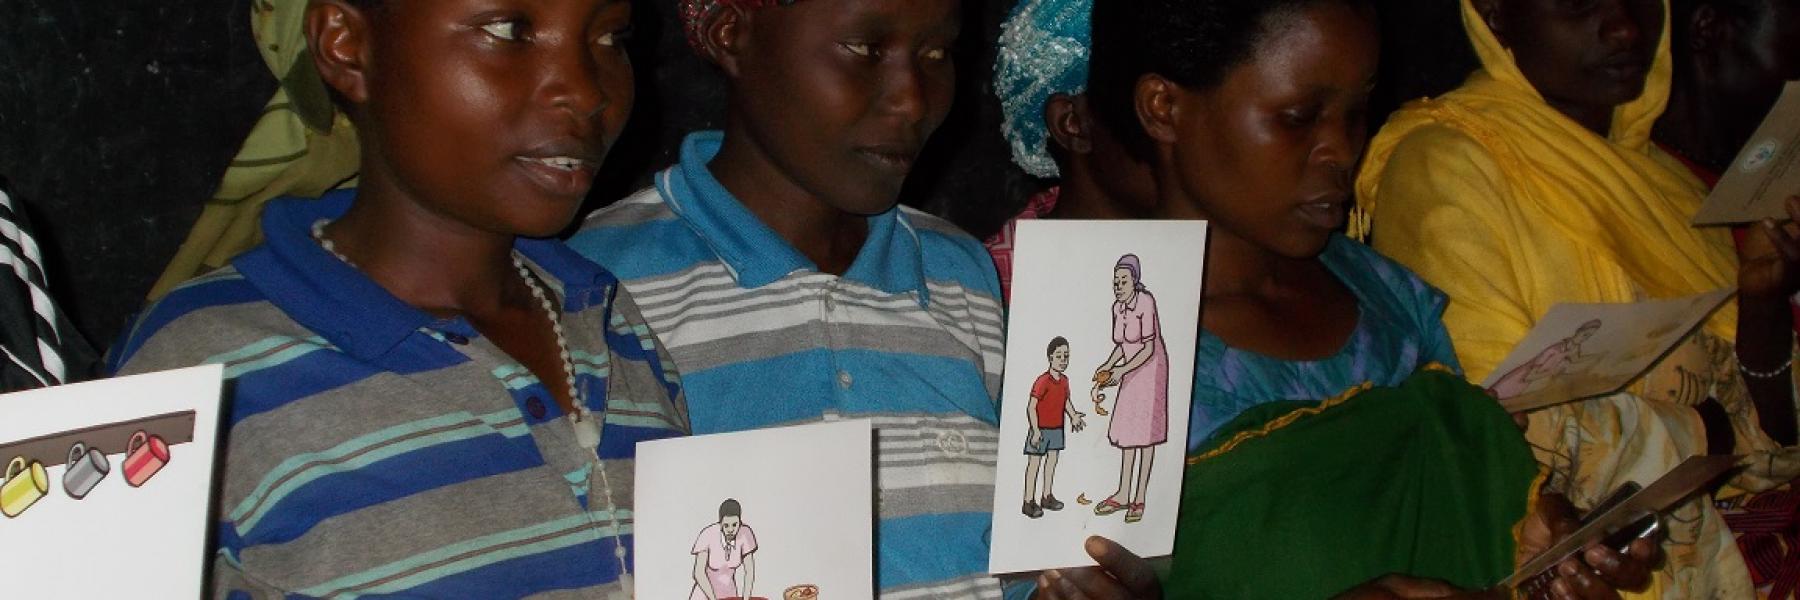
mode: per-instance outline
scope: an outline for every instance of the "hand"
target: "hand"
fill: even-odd
[[[1038,428],[1033,427],[1028,431],[1027,442],[1027,446],[1036,448],[1039,444],[1042,436]]]
[[[1149,562],[1110,540],[1098,536],[1088,537],[1084,547],[1100,566],[1046,571],[1038,577],[1038,588],[1032,597],[1038,600],[1102,600],[1113,599],[1160,600],[1163,596],[1161,586]]]
[[[1786,201],[1787,221],[1764,220],[1746,235],[1739,253],[1740,265],[1738,276],[1739,293],[1744,297],[1759,299],[1784,299],[1800,291],[1800,236],[1796,235],[1796,222],[1800,220],[1800,196],[1791,196]]]
[[[1617,590],[1640,590],[1648,584],[1655,564],[1660,561],[1661,551],[1656,539],[1640,539],[1634,541],[1623,554],[1595,543],[1556,566],[1559,577],[1551,586],[1552,595],[1560,600],[1594,600],[1619,598]],[[1562,494],[1540,493],[1536,509],[1527,519],[1520,531],[1517,556],[1529,559],[1578,529],[1580,525],[1575,509]]]
[[[1083,418],[1085,413],[1076,412],[1071,427],[1074,432],[1080,432],[1085,426],[1085,422]]]

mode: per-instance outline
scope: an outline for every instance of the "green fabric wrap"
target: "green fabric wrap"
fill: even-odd
[[[1169,598],[1324,598],[1380,575],[1398,573],[1441,579],[1466,588],[1487,588],[1513,570],[1514,527],[1526,514],[1538,468],[1516,424],[1480,389],[1447,372],[1421,371],[1396,388],[1372,388],[1323,402],[1276,402],[1252,408],[1225,425],[1187,461],[1173,565],[1165,585]],[[1230,444],[1230,448],[1208,457],[1207,453]]]

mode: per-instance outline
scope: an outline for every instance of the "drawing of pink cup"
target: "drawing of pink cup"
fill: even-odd
[[[0,513],[10,518],[17,517],[47,494],[49,482],[47,474],[42,464],[36,461],[29,462],[22,456],[11,460],[5,471],[5,483],[0,485]]]
[[[169,447],[160,436],[150,435],[140,430],[132,435],[127,445],[126,457],[123,463],[123,471],[127,483],[133,487],[141,486],[167,464],[170,458]]]
[[[71,497],[77,500],[84,499],[111,471],[110,462],[102,452],[88,447],[83,443],[77,442],[71,446],[63,479],[65,492]]]

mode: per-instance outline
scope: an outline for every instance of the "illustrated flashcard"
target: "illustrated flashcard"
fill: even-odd
[[[1555,304],[1500,366],[1483,383],[1509,412],[1520,412],[1615,392],[1637,379],[1732,295],[1732,290],[1727,289],[1689,297],[1628,303]]]
[[[645,442],[637,445],[634,529],[635,597],[674,600],[713,600],[736,598],[779,600],[853,600],[874,598],[874,447],[871,421],[855,420]]]
[[[160,597],[200,597],[203,591],[209,529],[223,368],[213,365],[0,395],[0,461],[5,461],[4,483],[0,483],[0,565],[19,576],[8,578],[6,598],[92,598],[141,597],[148,590]]]
[[[1734,224],[1770,218],[1784,220],[1789,218],[1784,205],[1786,197],[1800,190],[1800,80],[1787,83],[1778,101],[1706,199],[1694,220],[1699,225]]]
[[[1145,557],[1172,553],[1191,402],[1207,225],[1199,221],[1021,221],[1015,239],[990,566],[994,574],[1094,565],[1082,546],[1088,536],[1102,535]]]

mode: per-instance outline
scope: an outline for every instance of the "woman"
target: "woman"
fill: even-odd
[[[1444,298],[1405,270],[1333,232],[1344,223],[1350,171],[1361,149],[1361,114],[1375,70],[1378,42],[1371,5],[1351,0],[1145,0],[1095,4],[1088,99],[1099,122],[1120,137],[1124,149],[1150,166],[1158,218],[1210,220],[1202,325],[1181,515],[1166,593],[1171,597],[1416,597],[1447,597],[1456,591],[1446,584],[1383,574],[1400,573],[1476,588],[1493,585],[1552,538],[1550,524],[1568,525],[1568,505],[1553,494],[1536,494],[1537,468],[1511,419],[1478,389],[1448,373],[1455,361],[1439,318]],[[1555,584],[1568,597],[1601,598],[1641,583],[1655,550],[1646,540],[1624,555],[1603,549],[1564,564],[1568,574]],[[1047,574],[1040,580],[1050,597],[1101,597],[1140,581],[1142,570],[1123,549],[1093,544],[1105,574],[1087,569]]]
[[[1145,507],[1145,498],[1157,446],[1166,442],[1169,367],[1154,297],[1142,283],[1140,259],[1128,253],[1116,262],[1112,281],[1115,303],[1112,308],[1113,351],[1095,373],[1096,389],[1116,385],[1118,389],[1107,438],[1122,453],[1118,487],[1114,494],[1096,505],[1094,510],[1097,515],[1109,515],[1122,510],[1126,511],[1125,523],[1141,521]]]
[[[759,547],[753,530],[743,522],[741,505],[736,499],[726,499],[718,509],[719,521],[701,530],[691,551],[694,556],[693,577],[695,584],[688,600],[720,600],[726,598],[750,598],[754,587],[756,566],[755,553]]]
[[[281,198],[261,212],[265,243],[214,273],[182,285],[148,310],[115,349],[114,370],[130,374],[208,363],[225,364],[230,415],[217,505],[219,546],[212,574],[216,597],[323,597],[369,595],[423,597],[628,596],[630,592],[629,522],[635,442],[685,434],[688,420],[674,372],[635,306],[612,275],[551,238],[569,224],[630,111],[633,82],[621,35],[631,22],[631,5],[623,0],[524,3],[502,12],[484,0],[313,0],[302,19],[310,61],[359,132],[361,186],[314,200]]]
[[[1688,224],[1704,196],[1702,184],[1648,140],[1666,100],[1671,70],[1664,3],[1608,0],[1575,4],[1550,0],[1463,0],[1461,21],[1482,65],[1461,87],[1439,98],[1412,103],[1395,114],[1373,141],[1357,186],[1359,200],[1374,214],[1374,245],[1447,292],[1451,300],[1444,319],[1470,377],[1485,378],[1556,302],[1620,302],[1685,296],[1736,286],[1740,294],[1623,394],[1530,412],[1527,436],[1540,463],[1550,466],[1552,488],[1566,491],[1579,506],[1595,502],[1624,481],[1651,482],[1688,456],[1712,452],[1755,455],[1722,496],[1769,489],[1800,475],[1800,457],[1770,436],[1793,428],[1791,313],[1786,301],[1796,288],[1794,239],[1771,226],[1755,236],[1760,250],[1740,260],[1725,229],[1696,229]],[[1749,578],[1717,512],[1704,497],[1684,504],[1670,517],[1669,566],[1659,578],[1665,597],[1749,596]]]

